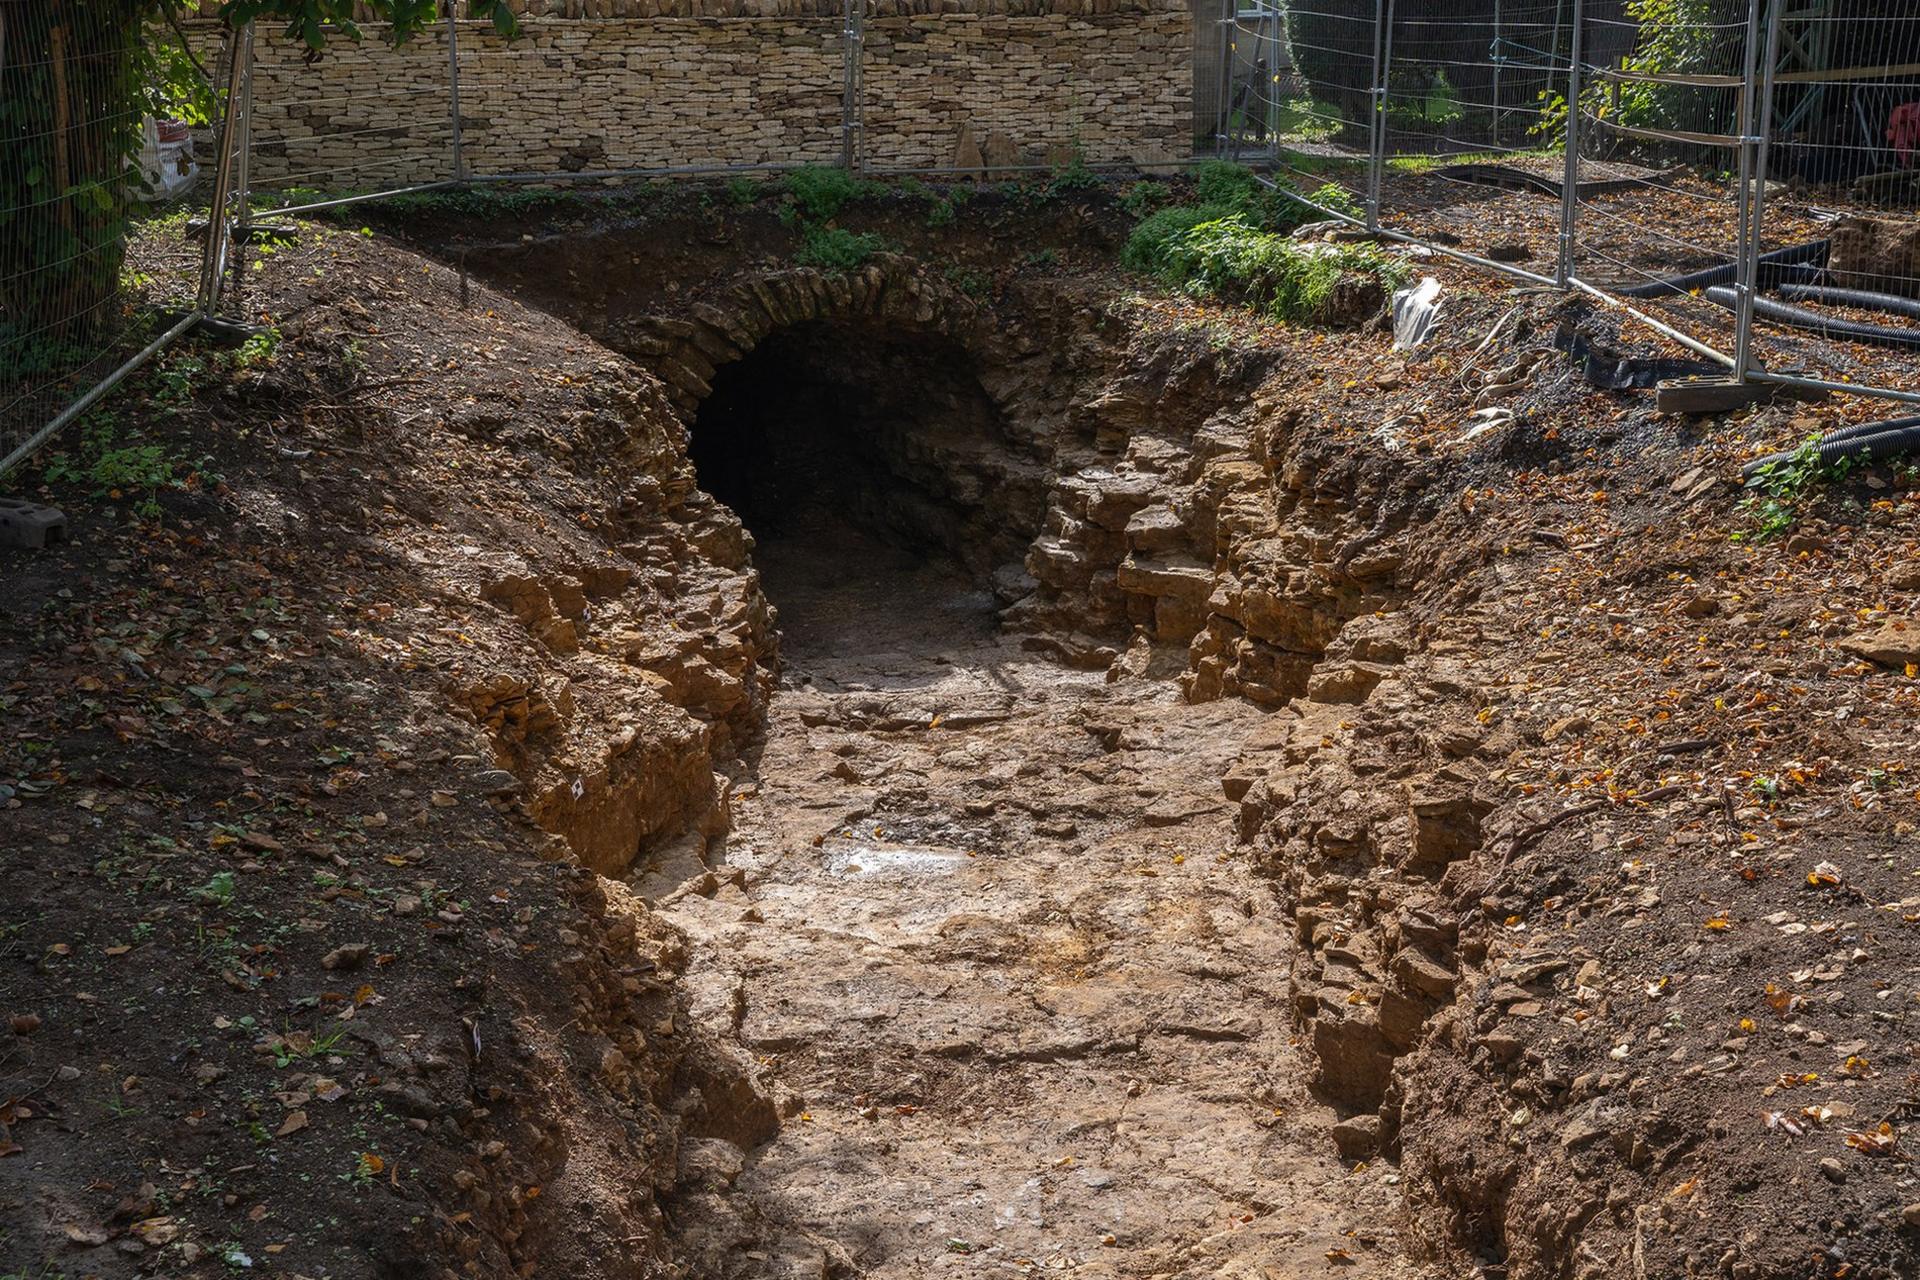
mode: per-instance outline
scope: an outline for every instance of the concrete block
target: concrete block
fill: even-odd
[[[14,499],[0,498],[0,547],[35,549],[66,541],[67,522],[64,513],[57,509]]]

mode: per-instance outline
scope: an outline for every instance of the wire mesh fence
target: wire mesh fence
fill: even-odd
[[[529,17],[515,39],[455,15],[402,43],[373,23],[314,57],[269,35],[201,28],[199,54],[230,101],[231,126],[184,137],[159,104],[128,109],[123,77],[141,74],[130,33],[75,6],[0,2],[0,456],[2,473],[125,373],[130,361],[238,295],[228,227],[266,216],[471,183],[600,181],[688,173],[740,174],[835,164],[871,172],[994,176],[1069,165],[1159,165],[1215,155],[1249,162],[1322,213],[1498,271],[1604,297],[1743,379],[1804,382],[1920,400],[1920,17],[1884,0],[1706,0],[1652,7],[1634,0],[1228,0],[1194,12],[1181,0],[1115,0],[1099,22],[1047,0],[1007,0],[928,15],[915,0],[650,0],[605,23]],[[213,209],[205,251],[187,238],[184,209]],[[1190,58],[1186,86],[1167,71]]]
[[[1576,29],[1565,0],[1505,0],[1490,9],[1395,11],[1383,39],[1379,126],[1381,160],[1375,193],[1379,226],[1411,238],[1451,240],[1453,249],[1537,280],[1556,277],[1562,226],[1561,188],[1567,174],[1546,95],[1565,84]]]
[[[1585,16],[1580,30],[1581,56],[1567,88],[1562,116],[1572,155],[1573,229],[1567,248],[1569,278],[1620,298],[1698,352],[1731,368],[1739,341],[1736,309],[1719,306],[1712,290],[1739,288],[1748,230],[1743,185],[1750,162],[1751,38],[1757,10],[1707,6],[1651,27],[1624,14]]]
[[[1920,158],[1920,15],[1909,6],[1835,5],[1790,5],[1768,22],[1759,53],[1756,113],[1761,122],[1751,191],[1753,246],[1749,259],[1758,265],[1751,358],[1759,376],[1835,389],[1870,385],[1920,401]]]
[[[202,284],[202,250],[191,237],[190,215],[204,199],[203,164],[190,123],[169,118],[170,101],[141,90],[148,63],[141,34],[103,6],[0,5],[0,474],[5,474],[193,321]]]
[[[1375,134],[1382,51],[1379,39],[1386,6],[1328,0],[1300,0],[1286,4],[1280,26],[1289,66],[1277,79],[1269,79],[1270,163],[1277,174],[1327,216],[1371,219],[1373,158],[1379,151]],[[1237,19],[1225,42],[1230,51],[1247,33]],[[1245,155],[1228,133],[1224,154],[1238,159]]]

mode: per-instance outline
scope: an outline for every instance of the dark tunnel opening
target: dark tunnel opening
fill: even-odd
[[[933,610],[988,627],[997,608],[992,582],[1016,577],[1044,510],[1046,468],[1030,447],[1022,447],[981,383],[971,357],[957,342],[935,335],[882,333],[863,327],[816,321],[771,334],[744,358],[719,370],[692,426],[691,452],[702,487],[737,512],[755,539],[755,562],[791,645],[825,644],[848,612]]]

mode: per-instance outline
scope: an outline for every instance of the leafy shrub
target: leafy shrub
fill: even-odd
[[[1320,208],[1356,219],[1364,217],[1365,207],[1344,187],[1332,182],[1323,184],[1308,195],[1307,199]]]
[[[1143,218],[1172,199],[1172,193],[1165,184],[1150,179],[1134,182],[1123,195],[1120,203],[1125,211],[1137,218]]]
[[[826,222],[836,216],[845,205],[858,198],[877,194],[885,189],[878,184],[860,179],[844,169],[821,166],[812,166],[794,171],[786,178],[786,189],[791,206],[802,221]]]
[[[1286,192],[1267,185],[1248,168],[1228,161],[1209,161],[1196,168],[1195,183],[1199,206],[1223,209],[1238,214],[1251,225],[1274,231],[1289,231],[1315,216]]]
[[[1822,487],[1843,481],[1858,464],[1857,458],[1847,454],[1832,462],[1825,461],[1818,450],[1822,437],[1815,433],[1788,456],[1758,469],[1753,479],[1753,489],[1741,501],[1738,508],[1754,522],[1752,534],[1737,532],[1731,536],[1734,541],[1770,541],[1791,531],[1805,507],[1813,501]]]
[[[1400,286],[1409,274],[1405,265],[1369,245],[1337,246],[1298,243],[1281,234],[1259,229],[1237,214],[1195,224],[1166,238],[1156,274],[1193,292],[1237,298],[1274,319],[1297,321],[1325,318],[1341,284],[1353,276],[1370,277],[1386,292]]]
[[[1052,197],[1058,197],[1072,192],[1092,189],[1100,186],[1100,179],[1087,164],[1083,152],[1076,146],[1068,164],[1056,171],[1047,187],[1047,194]]]
[[[1254,173],[1244,166],[1223,160],[1209,160],[1198,166],[1194,174],[1197,197],[1201,204],[1245,210],[1255,204],[1263,191]]]
[[[1621,64],[1629,75],[1617,82],[1594,81],[1581,95],[1585,112],[1641,129],[1728,133],[1736,127],[1734,94],[1661,79],[1714,73],[1740,75],[1740,42],[1724,38],[1745,9],[1726,0],[1627,0],[1626,16],[1639,26],[1632,53]],[[1568,103],[1563,92],[1548,90],[1541,92],[1542,110],[1532,132],[1555,146],[1565,141]],[[1671,157],[1684,154],[1670,146],[1664,152]]]
[[[1235,215],[1233,208],[1217,205],[1176,205],[1162,208],[1148,216],[1136,226],[1121,251],[1121,264],[1131,269],[1158,275],[1166,269],[1172,244],[1195,227]]]
[[[874,254],[887,248],[887,242],[880,236],[871,232],[855,233],[843,228],[807,225],[802,232],[802,244],[794,259],[801,265],[843,271],[855,269],[865,264]]]

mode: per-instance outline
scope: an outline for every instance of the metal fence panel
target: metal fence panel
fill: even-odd
[[[1561,189],[1565,171],[1551,102],[1565,90],[1575,28],[1568,0],[1500,0],[1465,15],[1406,3],[1391,5],[1381,81],[1379,226],[1404,235],[1441,242],[1494,265],[1541,280],[1555,275],[1561,231]]]
[[[6,473],[97,402],[104,393],[190,326],[201,279],[201,250],[189,236],[189,214],[206,195],[198,170],[212,160],[203,150],[197,163],[191,134],[155,120],[137,94],[136,31],[98,6],[13,6],[0,27],[0,474]]]
[[[1574,280],[1620,299],[1703,354],[1730,364],[1737,344],[1737,311],[1716,289],[1738,290],[1747,234],[1741,172],[1747,157],[1751,17],[1728,9],[1721,18],[1642,24],[1624,14],[1587,15],[1582,33],[1583,49],[1571,126],[1573,133],[1573,224],[1569,267]],[[1609,62],[1594,56],[1610,49],[1617,55]]]
[[[1920,15],[1843,16],[1823,6],[1777,6],[1766,25],[1755,95],[1761,128],[1754,165],[1752,253],[1760,288],[1748,369],[1755,377],[1839,388],[1869,387],[1901,398],[1920,401],[1920,164]],[[1831,244],[1823,263],[1779,262],[1803,256],[1795,249],[1825,239]]]
[[[1378,153],[1376,128],[1384,0],[1295,0],[1285,6],[1281,22],[1282,44],[1288,56],[1288,67],[1272,80],[1268,113],[1272,143],[1269,159],[1277,175],[1328,215],[1363,219],[1374,226],[1373,157]],[[1249,154],[1231,108],[1235,96],[1226,92],[1216,112],[1222,123],[1215,129],[1222,154],[1231,157]],[[1254,34],[1237,18],[1220,37],[1229,55]]]
[[[847,0],[776,14],[611,19],[529,18],[517,40],[455,18],[396,47],[378,25],[314,58],[276,39],[232,41],[234,169],[211,194],[218,226],[271,209],[296,211],[476,181],[568,182],[676,173],[740,173],[835,163],[872,172],[1007,173],[1076,163],[1161,165],[1205,153],[1257,164],[1322,212],[1500,271],[1597,295],[1741,375],[1920,399],[1911,374],[1920,337],[1920,16],[1867,17],[1778,0],[1717,0],[1648,21],[1624,0],[1219,0],[1218,9],[1153,0],[1077,17],[1044,0],[926,16],[905,0]],[[218,301],[229,240],[211,235],[208,258],[182,236],[182,201],[208,201],[208,182],[163,196],[123,228],[92,213],[132,177],[108,159],[146,124],[107,89],[126,66],[129,33],[113,24],[35,14],[0,34],[0,472]],[[1183,94],[1167,68],[1190,57],[1194,87]],[[202,27],[204,55],[230,45]]]
[[[255,209],[308,208],[346,196],[413,191],[450,182],[457,178],[451,58],[452,23],[394,45],[390,26],[366,24],[359,42],[336,35],[323,56],[310,59],[305,48],[271,36],[252,40],[248,91],[245,192]]]

